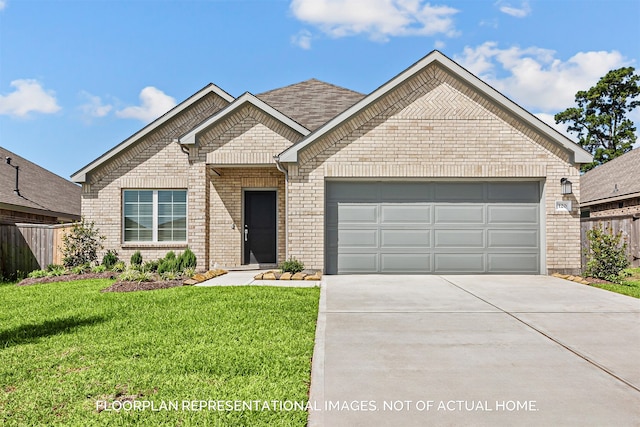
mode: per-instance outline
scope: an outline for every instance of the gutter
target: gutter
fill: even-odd
[[[289,177],[288,170],[284,167],[280,161],[279,155],[275,155],[277,156],[273,156],[274,161],[276,165],[277,169],[285,175],[285,260],[289,259],[288,232],[288,193]]]

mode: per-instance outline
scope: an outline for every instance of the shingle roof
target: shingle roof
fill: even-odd
[[[43,215],[59,216],[63,214],[79,218],[81,211],[81,187],[39,166],[0,146],[0,204],[11,206],[5,206],[6,209],[12,206],[33,209],[41,211]],[[19,167],[19,196],[14,191],[16,170],[6,163],[6,156],[12,159],[11,164]]]
[[[623,196],[638,193],[640,193],[640,149],[635,149],[623,155],[593,169],[583,175],[580,180],[581,204],[597,201],[603,201],[614,198],[619,199]]]
[[[275,109],[288,116],[308,129],[313,131],[362,99],[366,95],[315,79],[310,79],[305,81],[269,91],[255,96]]]

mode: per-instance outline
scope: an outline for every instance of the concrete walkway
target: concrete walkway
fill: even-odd
[[[369,276],[325,276],[322,289],[312,372],[309,426],[395,426],[458,425],[515,426],[519,425],[640,426],[640,300],[548,276]]]

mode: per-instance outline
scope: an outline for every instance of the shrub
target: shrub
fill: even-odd
[[[178,279],[179,275],[177,272],[173,271],[167,271],[161,274],[161,278],[164,280],[174,280]]]
[[[39,278],[46,277],[48,276],[48,272],[45,270],[35,270],[31,272],[28,275],[29,278]]]
[[[193,277],[196,273],[196,269],[192,267],[187,267],[182,270],[182,275],[185,277]]]
[[[284,272],[288,272],[294,274],[300,272],[304,270],[304,264],[300,261],[294,258],[290,258],[289,260],[285,261],[280,265],[280,269]]]
[[[167,252],[164,258],[166,260],[172,260],[176,259],[176,256],[174,252],[172,251],[168,251],[170,252]]]
[[[601,227],[597,227],[587,231],[587,237],[589,242],[589,246],[585,253],[587,257],[587,263],[585,275],[592,277],[603,279],[616,283],[620,283],[624,277],[623,270],[629,266],[629,262],[626,256],[626,250],[627,244],[622,238],[622,233],[613,234],[611,227],[605,229]]]
[[[112,269],[113,267],[119,260],[117,252],[114,250],[108,250],[106,254],[103,257],[102,261],[102,265],[106,267],[108,269]]]
[[[93,267],[92,266],[91,271],[93,273],[102,273],[107,271],[107,267],[104,265],[97,265]]]
[[[88,264],[83,264],[81,265],[76,266],[70,269],[73,274],[84,274],[87,270],[91,269],[90,268]]]
[[[151,260],[146,262],[142,265],[141,270],[144,272],[156,272],[158,268],[160,261],[161,260]]]
[[[111,269],[112,271],[117,272],[123,272],[126,268],[124,261],[119,261],[115,263]]]
[[[97,260],[99,250],[103,248],[101,241],[106,238],[100,235],[93,222],[87,222],[83,216],[80,221],[73,224],[70,232],[64,234],[62,238],[63,242],[62,255],[63,253],[63,262],[66,267],[70,268],[84,264],[90,263]]]
[[[188,248],[178,257],[178,271],[182,271],[188,268],[192,268],[195,269],[197,265],[197,259],[195,254]]]
[[[158,266],[157,270],[158,274],[162,274],[168,272],[174,272],[174,273],[178,271],[178,261],[176,258],[170,259],[166,259],[161,260]]]
[[[64,266],[60,265],[57,265],[51,264],[47,267],[47,276],[60,276],[64,275],[68,272],[67,271]]]
[[[138,250],[134,252],[130,259],[130,264],[133,266],[138,266],[138,267],[142,265],[143,259],[140,251]]]
[[[146,281],[152,281],[152,273],[148,271],[141,271],[131,268],[129,268],[122,273],[118,276],[118,280],[123,281],[135,281],[139,282]]]

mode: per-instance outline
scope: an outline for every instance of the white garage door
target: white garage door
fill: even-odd
[[[540,269],[540,182],[358,182],[328,181],[326,188],[326,270],[328,274],[380,273],[482,274],[537,274]]]

